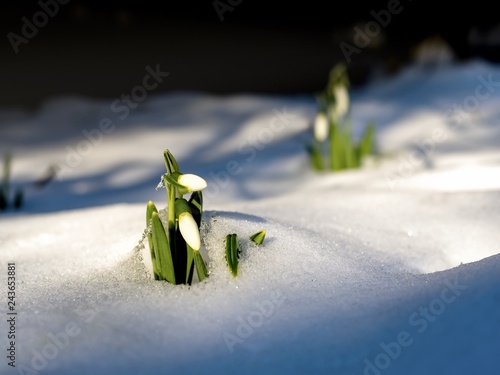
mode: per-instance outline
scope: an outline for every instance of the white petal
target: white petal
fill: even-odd
[[[325,114],[321,112],[322,113],[318,113],[315,119],[314,126],[314,136],[317,141],[322,142],[327,139],[328,133],[328,122],[327,118]]]
[[[343,85],[337,85],[334,90],[335,94],[336,104],[336,112],[339,117],[341,117],[348,113],[349,105],[349,94],[346,87]]]
[[[179,228],[182,235],[184,239],[189,246],[195,250],[199,250],[201,245],[200,242],[200,238],[198,226],[193,217],[189,212],[184,212],[179,215]]]
[[[207,187],[207,182],[202,178],[196,175],[192,174],[181,174],[178,179],[177,182],[182,185],[189,189],[191,191],[198,191],[202,190]]]

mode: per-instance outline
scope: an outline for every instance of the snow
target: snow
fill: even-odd
[[[8,368],[4,357],[1,373],[88,374],[212,373],[271,374],[497,374],[496,352],[500,344],[500,266],[498,221],[500,209],[499,67],[480,60],[432,68],[410,67],[395,77],[379,80],[352,93],[354,135],[359,136],[367,120],[377,122],[377,143],[380,155],[360,170],[317,174],[310,169],[304,143],[311,135],[316,106],[312,95],[276,97],[244,94],[222,97],[194,92],[152,96],[123,120],[111,112],[110,102],[68,97],[53,99],[34,112],[6,111],[0,114],[0,150],[13,150],[13,184],[25,186],[42,175],[50,163],[66,163],[70,148],[75,151],[104,117],[112,118],[116,129],[106,134],[63,176],[42,190],[28,189],[24,210],[0,214],[1,259],[4,271],[9,260],[17,262],[17,369]],[[162,152],[168,147],[176,157],[183,172],[198,174],[207,180],[202,231],[202,253],[208,261],[210,278],[189,287],[154,281],[149,278],[143,238],[147,200],[153,200],[159,208],[166,206],[165,190],[154,190],[164,169]],[[238,277],[231,277],[224,261],[224,237],[237,232],[242,252]],[[261,248],[253,244],[248,237],[264,227],[268,233]],[[464,107],[461,113],[449,112],[455,103]],[[1,284],[6,285],[5,271],[1,273]],[[4,332],[1,346],[8,347]]]

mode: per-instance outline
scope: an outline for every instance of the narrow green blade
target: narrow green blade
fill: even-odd
[[[180,172],[180,169],[176,160],[168,149],[164,151],[164,158],[165,164],[167,171],[170,175],[170,173]]]
[[[147,205],[146,216],[146,225],[149,226],[151,221],[153,212],[158,213],[158,211],[155,205],[152,201],[148,201]]]
[[[306,145],[306,149],[310,156],[312,167],[313,169],[317,171],[321,171],[324,169],[323,162],[323,158],[321,150],[321,145],[317,140],[313,140],[312,142]]]
[[[173,262],[168,240],[163,225],[160,220],[157,212],[153,212],[151,217],[152,223],[152,233],[155,251],[155,254],[159,262],[161,279],[164,279],[173,284],[176,284],[174,268]]]
[[[170,250],[171,254],[174,254],[176,250],[176,219],[175,210],[176,190],[174,187],[167,184],[166,186],[168,207],[167,206],[168,212],[168,228],[167,226],[169,244],[170,246]]]
[[[370,122],[367,126],[359,144],[359,155],[360,165],[362,164],[362,160],[367,156],[373,153],[375,133],[375,123]]]
[[[335,65],[330,71],[328,81],[325,90],[325,94],[328,100],[335,100],[335,96],[333,92],[334,87],[338,85],[343,85],[346,87],[350,87],[350,82],[347,70],[347,66],[341,62]]]
[[[186,277],[185,282],[187,285],[191,285],[194,271],[194,251],[190,246],[186,244],[187,252],[187,260]]]
[[[344,137],[344,153],[345,167],[346,169],[355,168],[355,157],[354,148],[352,143],[352,139],[351,130],[349,125],[347,125],[345,129],[343,139]]]
[[[354,146],[354,156],[355,168],[359,168],[361,165],[361,153],[360,149],[361,147],[359,143],[358,144]]]
[[[234,267],[234,274],[236,277],[238,270],[239,258],[240,250],[238,246],[237,234],[233,234],[231,240],[231,250],[233,254],[232,256]]]
[[[226,261],[230,271],[231,271],[232,274],[233,263],[232,260],[231,243],[231,239],[232,235],[230,234],[229,233],[226,237],[225,244],[225,255]]]
[[[201,191],[197,191],[192,193],[190,198],[188,202],[191,209],[191,211],[192,215],[196,222],[198,226],[200,229],[203,210],[203,196]]]
[[[205,262],[202,257],[199,251],[193,251],[194,255],[194,261],[196,268],[198,276],[200,282],[202,281],[209,276],[206,266]]]
[[[330,150],[331,168],[335,171],[339,171],[345,168],[344,154],[342,140],[342,136],[337,124],[336,123],[332,123],[330,134]]]
[[[264,229],[263,229],[249,237],[256,245],[261,245],[263,242],[265,238],[266,234],[266,230]]]
[[[148,242],[149,246],[152,263],[154,276],[154,279],[157,280],[159,279],[159,272],[158,261],[156,258],[152,230],[147,232]],[[146,225],[148,228],[151,224],[152,214],[154,212],[158,212],[156,207],[152,201],[149,201],[147,205],[146,216]]]
[[[329,74],[329,81],[333,84],[339,84],[339,83],[343,84],[347,86],[349,85],[349,80],[347,72],[347,67],[343,62],[339,62],[332,68]]]
[[[237,239],[237,234],[230,234],[226,236],[226,260],[230,271],[233,276],[236,277],[238,272],[239,255],[239,251]]]

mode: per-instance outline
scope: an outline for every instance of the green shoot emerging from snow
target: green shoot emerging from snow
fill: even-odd
[[[192,174],[182,174],[176,161],[170,151],[166,149],[164,156],[167,173],[162,176],[162,181],[167,189],[168,221],[166,229],[159,216],[157,208],[152,201],[148,202],[146,212],[146,222],[149,229],[148,240],[154,275],[155,280],[165,280],[173,284],[191,284],[195,267],[200,282],[209,276],[206,265],[199,251],[201,246],[200,233],[201,218],[203,211],[203,197],[201,192],[207,185],[204,179]],[[189,200],[184,199],[184,194],[192,193]]]
[[[238,243],[237,234],[230,234],[226,236],[226,260],[230,271],[233,276],[236,277],[238,272],[238,266],[240,254]]]
[[[239,246],[237,234],[227,234],[225,241],[225,245],[226,249],[225,256],[228,267],[231,274],[235,277],[238,275],[238,268],[240,257],[241,251]],[[264,241],[266,233],[266,229],[262,229],[262,230],[252,235],[249,239],[254,242],[259,247]]]
[[[12,157],[10,153],[6,153],[4,156],[3,165],[3,171],[2,180],[0,186],[0,211],[6,209],[10,206],[14,207],[15,209],[19,209],[23,204],[23,191],[21,188],[17,188],[14,193],[12,200],[10,198],[10,179],[11,163]]]
[[[375,123],[369,123],[358,143],[354,142],[352,138],[349,111],[350,107],[349,88],[349,81],[345,64],[339,63],[331,70],[326,88],[319,97],[319,109],[313,125],[314,139],[307,147],[313,168],[318,171],[328,168],[335,171],[362,167],[365,158],[373,153],[373,147],[375,136]]]
[[[263,229],[262,230],[250,236],[250,238],[256,245],[260,246],[264,241],[266,233],[266,231],[267,230]]]

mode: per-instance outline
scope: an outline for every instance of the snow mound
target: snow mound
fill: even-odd
[[[17,254],[21,284],[18,292],[25,299],[20,314],[20,350],[28,354],[21,363],[22,368],[39,370],[45,373],[104,374],[114,370],[129,374],[145,374],[161,367],[180,374],[204,371],[211,373],[238,370],[242,374],[274,373],[278,370],[301,374],[304,368],[318,374],[341,370],[362,373],[365,360],[373,362],[382,350],[379,344],[397,340],[400,335],[404,343],[412,342],[417,357],[424,344],[436,339],[446,342],[446,329],[472,312],[467,301],[477,301],[477,284],[484,294],[479,305],[474,305],[476,315],[489,308],[500,292],[496,278],[500,265],[498,257],[435,274],[417,275],[400,269],[398,264],[382,266],[370,253],[370,248],[351,239],[345,241],[339,230],[329,236],[341,238],[334,241],[306,228],[239,212],[206,211],[202,228],[205,257],[209,263],[210,277],[203,282],[187,286],[176,286],[152,280],[140,256],[140,250],[145,244],[138,233],[123,239],[117,252],[109,245],[99,247],[106,266],[95,262],[77,246],[69,246],[63,255],[48,241],[42,255],[21,249]],[[72,233],[77,241],[97,234],[84,224],[99,214],[99,209],[114,213],[116,227],[126,226],[144,211],[143,206],[121,206],[84,210],[78,213],[80,228]],[[242,250],[239,277],[232,278],[224,261],[224,237],[237,232]],[[420,331],[434,331],[429,327],[446,309],[453,310],[447,320],[441,319],[437,333],[420,337]],[[266,242],[258,248],[248,237],[263,227],[267,230]],[[26,242],[41,238],[35,229],[26,235]],[[40,272],[34,275],[24,265],[37,263]],[[403,355],[393,370],[409,367]],[[32,223],[22,221],[14,224],[22,232]],[[419,310],[419,306],[430,306],[429,320]],[[58,275],[62,261],[67,272]],[[75,224],[69,213],[67,227]],[[135,244],[124,251],[124,242]],[[454,300],[463,300],[463,304],[454,304]],[[59,279],[56,284],[49,277]],[[484,327],[476,335],[484,334]],[[364,252],[363,260],[357,255]]]

